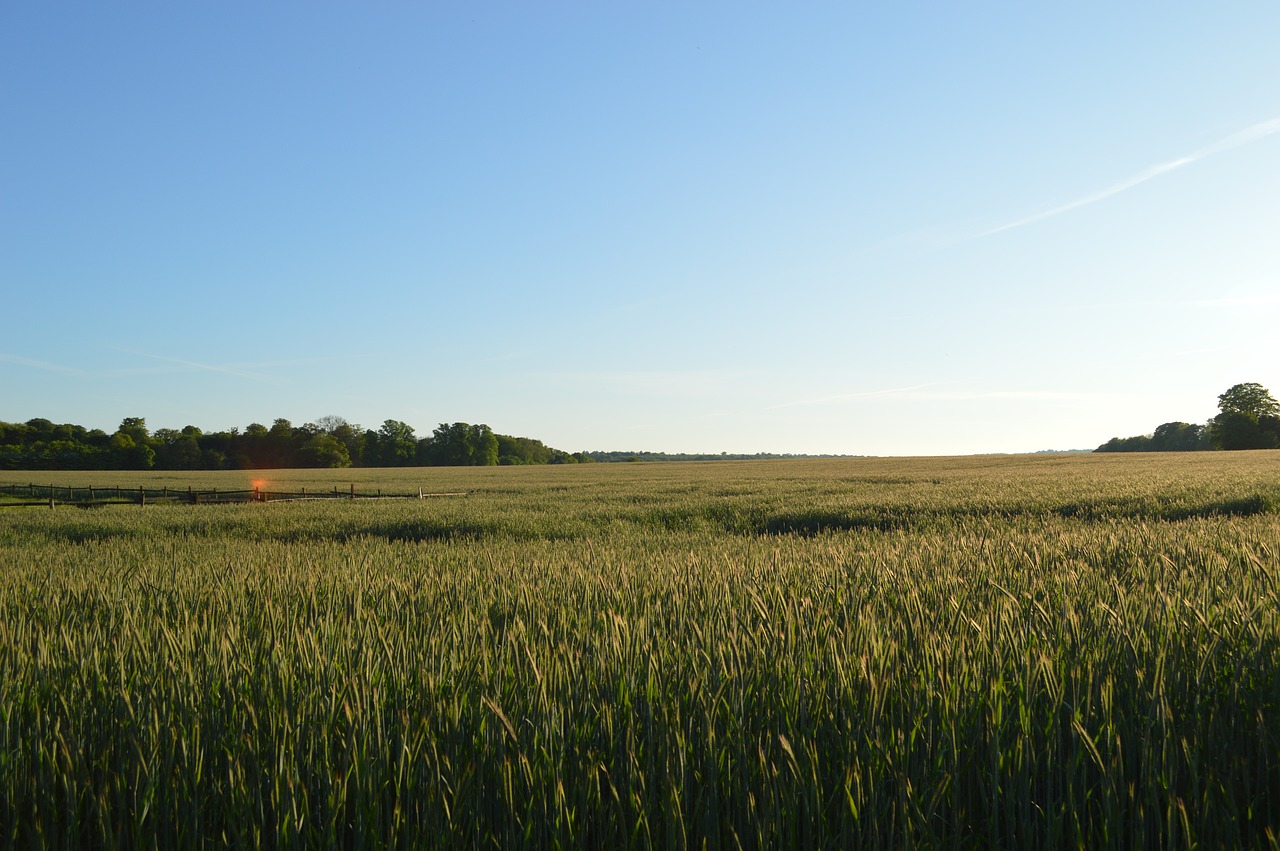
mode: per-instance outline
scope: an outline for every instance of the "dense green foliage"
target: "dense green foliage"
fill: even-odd
[[[1197,451],[1214,449],[1207,426],[1175,422],[1160,425],[1152,435],[1135,436],[1126,438],[1113,438],[1097,448],[1096,452],[1144,452]]]
[[[441,424],[430,437],[418,439],[411,425],[388,419],[376,430],[367,430],[332,415],[296,428],[286,419],[276,419],[270,428],[256,422],[241,430],[207,433],[194,426],[149,432],[144,418],[126,418],[114,434],[36,418],[20,424],[0,422],[0,470],[209,470],[429,466],[465,466],[576,463],[587,458],[547,447],[536,439],[495,435],[487,425]]]
[[[1280,818],[1280,452],[1173,455],[745,462],[343,471],[343,482],[474,493],[464,500],[0,511],[0,846],[196,845],[491,847],[1273,847]],[[238,474],[155,473],[149,484],[239,486]],[[283,471],[271,486],[324,488],[338,483],[323,471]],[[138,474],[77,473],[50,480],[137,483]]]
[[[1173,421],[1159,426],[1153,434],[1111,439],[1097,448],[1096,452],[1141,452],[1198,451],[1214,449],[1229,450],[1280,448],[1280,406],[1265,388],[1255,383],[1236,384],[1218,397],[1220,413],[1204,426]]]
[[[794,458],[849,457],[855,456],[805,455],[770,453],[739,454],[725,452],[717,453],[675,453],[640,451],[588,451],[580,454],[587,460],[604,462],[668,462],[691,461],[758,460]]]

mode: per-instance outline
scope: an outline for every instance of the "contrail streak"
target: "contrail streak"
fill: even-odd
[[[1173,160],[1155,165],[1123,181],[1065,204],[1016,220],[978,234],[975,238],[983,238],[1025,226],[1108,198],[1131,189],[1159,176],[1185,167],[1208,157],[1261,140],[1280,131],[1280,116],[1251,126],[1190,154]]]
[[[133,355],[158,361],[175,364],[192,370],[205,371],[234,376],[257,381],[268,382],[272,380],[267,376],[257,373],[192,361],[184,359],[147,353],[130,349],[121,348],[117,350]]]
[[[85,375],[86,373],[82,370],[44,361],[4,353],[0,353],[0,361],[11,363],[38,369],[72,375]]]

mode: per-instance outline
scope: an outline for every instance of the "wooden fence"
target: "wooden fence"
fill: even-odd
[[[239,490],[158,488],[110,486],[66,486],[30,484],[0,484],[0,507],[54,507],[64,505],[86,508],[115,504],[144,505],[161,503],[196,504],[289,502],[307,500],[420,499],[442,497],[468,496],[471,492],[428,493],[419,488],[413,493],[383,493],[381,489],[370,492],[358,492],[354,484],[346,490],[339,490],[336,486],[331,490],[272,491],[259,488]]]

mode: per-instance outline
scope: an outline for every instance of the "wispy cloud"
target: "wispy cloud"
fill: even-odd
[[[71,375],[86,375],[86,371],[45,361],[4,353],[0,353],[0,361],[6,362],[37,369]]]
[[[1029,225],[1106,199],[1138,186],[1160,176],[1183,168],[1206,158],[1252,143],[1280,132],[1280,116],[1254,125],[1189,154],[1169,161],[1157,164],[1127,179],[1067,203],[1004,224],[978,234],[975,238],[987,237]]]
[[[120,348],[119,351],[136,356],[160,362],[172,364],[193,371],[203,371],[234,376],[255,381],[270,383],[274,381],[272,377],[233,366],[226,366],[203,363],[169,356],[150,354],[130,349]]]
[[[155,365],[111,368],[83,369],[8,353],[0,352],[0,362],[13,364],[60,374],[97,378],[115,378],[128,376],[167,375],[197,372],[209,372],[233,376],[263,383],[275,383],[279,380],[263,371],[273,368],[333,362],[339,358],[329,357],[295,358],[258,362],[236,362],[220,364],[211,364],[170,356],[153,354],[115,346],[115,351],[156,362]]]

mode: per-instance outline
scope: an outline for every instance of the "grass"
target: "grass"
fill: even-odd
[[[1181,455],[790,461],[445,470],[275,471],[255,476],[275,487],[472,490],[470,498],[373,502],[0,510],[0,845],[18,847],[245,845],[399,847],[1275,847],[1280,824],[1280,475],[1280,452]],[[155,474],[145,485],[243,487],[242,474]],[[142,485],[138,474],[42,474],[58,485]]]

